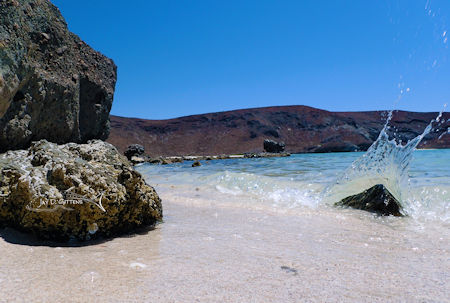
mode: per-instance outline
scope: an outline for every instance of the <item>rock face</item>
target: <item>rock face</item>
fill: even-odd
[[[92,139],[106,139],[109,134],[109,113],[111,108],[116,80],[116,67],[112,60],[93,50],[77,36],[68,31],[66,23],[58,9],[47,0],[1,0],[0,5],[0,152],[12,149],[26,148],[34,141],[45,139],[58,143],[76,142],[82,143]]]
[[[123,151],[139,137],[150,157],[169,156],[237,154],[252,153],[259,153],[263,151],[263,139],[285,142],[287,153],[364,151],[376,140],[386,120],[386,112],[381,111],[361,112],[332,112],[299,105],[247,109],[182,117],[168,120],[148,120],[111,116],[111,133],[108,141]],[[395,137],[405,142],[421,134],[430,121],[436,118],[439,113],[424,113],[396,111],[390,124],[396,133]],[[434,130],[423,139],[418,148],[450,148],[450,133],[442,135],[450,126],[450,112],[444,112],[440,124],[434,124]]]
[[[264,148],[265,151],[271,153],[279,153],[284,151],[285,149],[285,143],[281,142],[277,142],[269,139],[265,139],[263,144]]]
[[[133,144],[129,146],[128,147],[124,153],[124,154],[130,161],[134,156],[138,157],[144,154],[145,152],[145,150],[143,146],[138,144]]]
[[[42,140],[33,143],[28,150],[11,151],[0,155],[0,226],[10,226],[27,232],[31,232],[43,238],[62,240],[73,238],[84,240],[101,236],[108,237],[128,232],[140,227],[154,224],[162,218],[161,200],[151,186],[147,185],[141,175],[132,169],[128,161],[110,144],[95,139],[86,144],[71,143],[59,145]]]
[[[380,215],[387,216],[387,215],[402,216],[401,211],[402,207],[398,200],[386,189],[384,185],[378,184],[357,195],[350,196],[336,203],[336,206],[344,206],[376,213]]]

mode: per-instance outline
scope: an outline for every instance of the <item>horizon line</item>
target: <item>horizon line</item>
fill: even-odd
[[[267,106],[257,107],[243,108],[213,112],[209,112],[175,117],[171,118],[161,119],[141,118],[137,117],[130,117],[113,114],[109,114],[112,116],[123,118],[139,120],[163,121],[179,119],[183,118],[201,116],[206,115],[221,114],[241,111],[252,110],[267,109],[274,108],[272,109],[281,108],[288,108],[301,107],[308,108],[313,110],[326,112],[333,113],[358,113],[381,112],[388,112],[392,110],[394,112],[403,112],[431,114],[434,113],[439,113],[439,111],[422,112],[420,111],[412,111],[396,109],[373,110],[357,111],[332,111],[328,110],[305,105],[297,104],[299,105],[285,105]],[[443,113],[447,112],[444,109],[442,112]]]

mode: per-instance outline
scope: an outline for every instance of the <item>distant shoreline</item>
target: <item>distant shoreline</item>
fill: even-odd
[[[195,115],[165,120],[150,120],[110,116],[111,130],[108,142],[114,145],[123,153],[130,144],[144,145],[147,154],[152,158],[187,155],[210,156],[208,155],[259,153],[263,152],[263,141],[267,139],[286,143],[285,151],[291,153],[313,153],[366,151],[377,138],[386,121],[386,111],[348,112],[334,112],[298,105],[246,109],[224,112]],[[426,113],[395,111],[390,124],[395,132],[396,139],[405,142],[421,134],[428,124],[437,117],[437,113]],[[440,137],[450,126],[450,113],[444,112],[442,118],[443,123],[435,125],[435,130],[424,138],[418,148],[450,148],[450,135],[446,134]]]
[[[196,155],[174,156],[162,157],[158,157],[152,158],[147,156],[139,157],[134,157],[131,161],[134,165],[145,164],[143,163],[156,164],[162,164],[162,165],[178,163],[187,162],[219,160],[234,159],[274,158],[289,157],[293,155],[316,154],[341,153],[349,153],[358,152],[363,153],[367,151],[349,151],[347,152],[337,152],[309,153],[305,152],[303,153],[275,153],[239,154],[206,156]],[[450,149],[450,148],[420,148],[417,150],[425,151]]]

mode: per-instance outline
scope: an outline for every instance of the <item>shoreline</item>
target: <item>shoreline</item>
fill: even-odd
[[[79,247],[55,247],[12,244],[0,237],[0,265],[1,299],[8,301],[18,299],[36,301],[108,302],[115,301],[188,302],[294,302],[300,301],[317,302],[371,302],[375,301],[442,302],[447,301],[446,273],[448,254],[446,242],[435,235],[409,230],[410,221],[396,218],[381,219],[353,210],[336,211],[332,209],[301,208],[294,212],[272,211],[264,208],[240,207],[231,202],[236,198],[221,194],[213,198],[207,190],[188,190],[182,186],[157,187],[165,206],[165,221],[148,233],[120,237],[94,245]],[[48,278],[44,279],[29,278],[43,275]]]
[[[163,165],[177,163],[181,163],[185,161],[197,161],[204,160],[208,161],[213,160],[236,159],[253,158],[263,158],[284,157],[288,157],[292,155],[286,152],[278,153],[271,153],[263,152],[261,153],[251,153],[237,154],[233,154],[225,155],[227,154],[208,156],[189,155],[187,156],[162,156],[158,157],[140,156],[133,156],[130,160],[134,165],[146,163],[153,164],[161,164]]]
[[[198,161],[202,160],[207,161],[213,160],[236,159],[264,158],[291,157],[289,156],[300,154],[300,155],[307,154],[325,154],[348,153],[363,153],[367,151],[347,151],[325,152],[306,152],[292,153],[288,152],[276,153],[269,153],[265,152],[257,153],[251,153],[212,155],[214,156],[208,155],[207,156],[201,155],[169,156],[165,156],[151,157],[146,155],[142,156],[133,156],[130,161],[133,165],[137,165],[146,163],[153,164],[159,164],[164,165],[177,163],[181,163],[185,161]],[[450,148],[417,148],[416,151],[445,150]]]

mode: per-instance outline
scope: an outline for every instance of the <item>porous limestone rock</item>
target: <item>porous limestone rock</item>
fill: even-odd
[[[162,219],[162,210],[161,201],[154,189],[146,183],[141,175],[132,168],[126,158],[119,153],[114,146],[99,140],[93,140],[86,144],[71,143],[59,145],[42,140],[33,143],[28,150],[10,151],[0,155],[0,226],[10,226],[26,232],[31,232],[43,238],[62,240],[75,239],[86,240],[96,237],[109,237],[132,231],[139,227],[152,225]]]
[[[116,67],[112,60],[95,51],[74,34],[68,31],[66,22],[57,8],[47,0],[0,0],[0,152],[15,149],[21,149],[29,147],[32,141],[43,139],[60,144],[70,142],[84,143],[91,139],[106,139],[109,134],[109,114],[112,104],[116,80]]]
[[[380,215],[384,215],[403,216],[401,212],[402,207],[399,201],[389,192],[385,186],[381,184],[377,184],[361,193],[354,195],[348,197],[343,199],[335,204],[337,206],[344,206],[367,211],[376,213]]]

